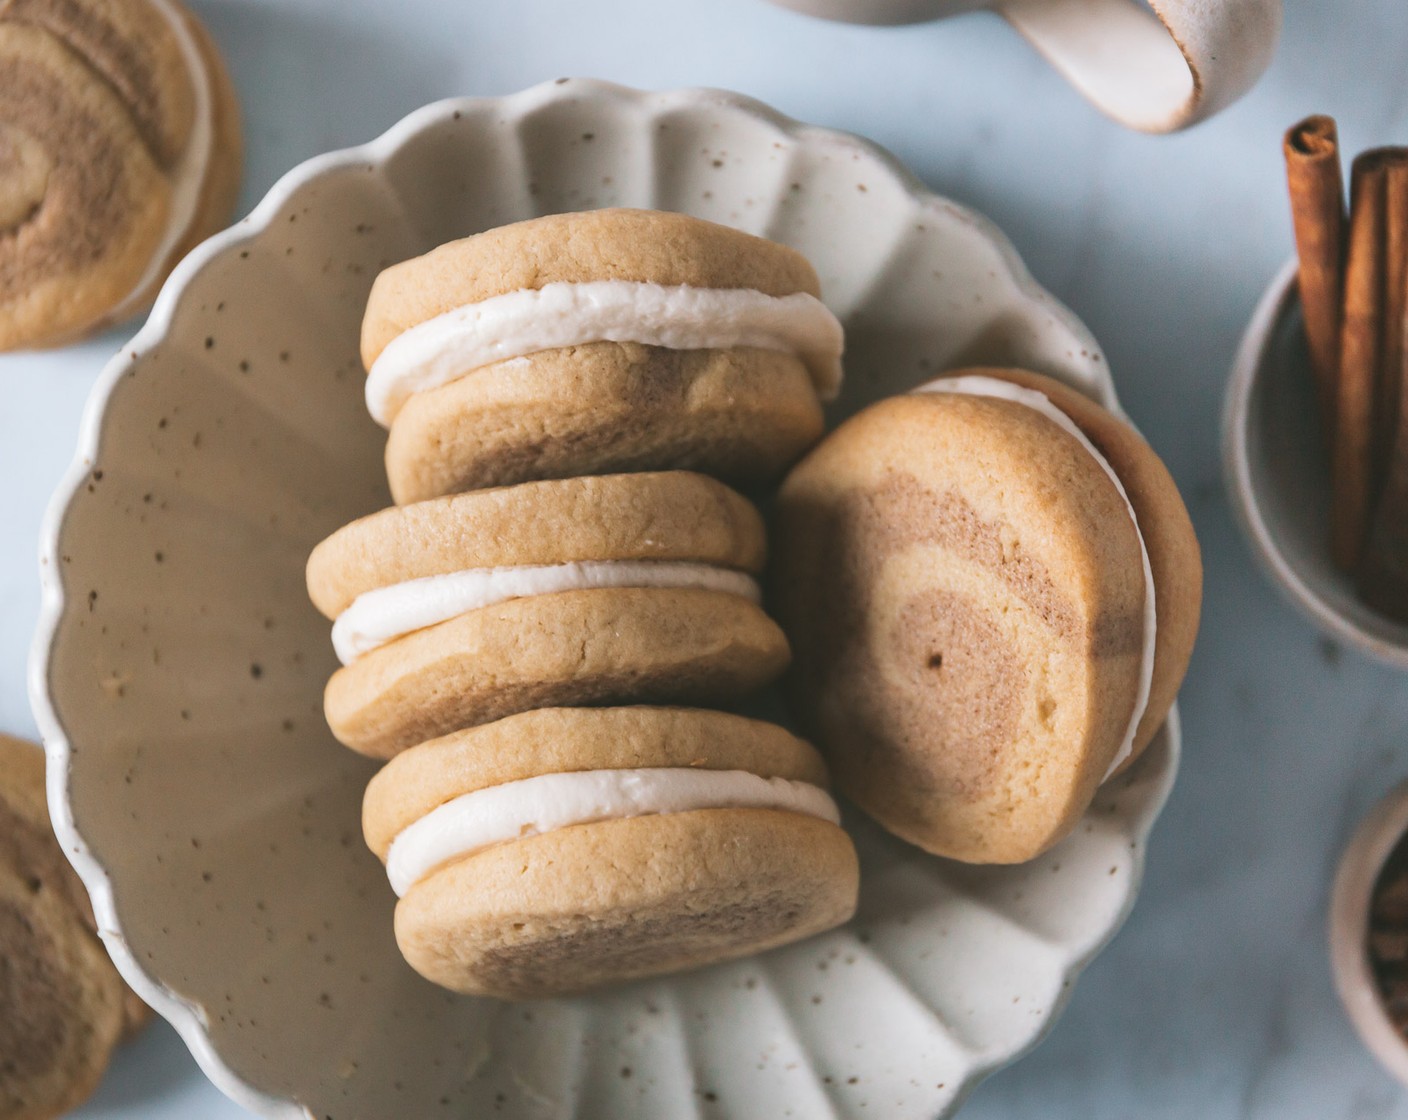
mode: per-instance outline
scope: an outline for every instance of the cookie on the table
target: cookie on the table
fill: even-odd
[[[785,669],[789,654],[783,634],[761,609],[756,577],[764,560],[765,536],[757,509],[726,486],[702,475],[677,471],[553,480],[456,495],[384,510],[341,529],[313,551],[308,568],[309,595],[334,623],[334,644],[345,665],[329,681],[324,700],[329,724],[340,741],[364,753],[385,758],[417,742],[533,707],[643,701],[728,702],[771,681]]]
[[[838,787],[895,834],[931,852],[972,862],[1018,863],[1044,851],[1070,831],[1105,778],[1138,756],[1162,724],[1184,674],[1198,626],[1202,569],[1196,539],[1176,486],[1157,456],[1128,424],[1065,385],[1021,370],[970,370],[867,408],[837,429],[790,473],[779,496],[771,602],[797,654],[788,690],[805,731],[827,755]]]
[[[0,11],[0,230],[0,350],[61,344],[137,312],[149,302],[176,262],[192,247],[227,222],[240,184],[241,142],[238,105],[224,64],[206,29],[176,0],[10,0]]]
[[[828,929],[848,919],[857,904],[857,858],[826,789],[826,769],[812,747],[775,725],[719,712],[679,708],[536,709],[406,750],[371,780],[364,803],[363,827],[368,844],[385,863],[397,894],[396,936],[405,958],[421,975],[456,991],[514,999],[546,997],[742,956]]]
[[[793,249],[719,225],[677,213],[619,209],[552,215],[487,231],[391,267],[376,278],[361,332],[368,400],[373,416],[390,429],[385,462],[393,496],[400,504],[484,486],[593,473],[684,466],[740,483],[775,478],[822,434],[821,405],[840,385],[841,327],[820,302],[816,271]]]
[[[97,937],[87,897],[63,855],[49,825],[44,788],[44,754],[36,745],[0,735],[0,1116],[8,1120],[40,1120],[70,1111],[90,1095],[106,1068],[114,1046],[149,1014],[120,978]]]

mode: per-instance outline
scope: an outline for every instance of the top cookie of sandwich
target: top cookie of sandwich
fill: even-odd
[[[406,581],[467,570],[594,561],[691,561],[754,573],[762,569],[766,545],[762,520],[752,504],[722,483],[692,472],[674,471],[550,480],[472,492],[379,511],[341,528],[314,549],[307,563],[309,597],[325,616],[335,619],[364,592]]]
[[[387,268],[375,279],[361,329],[361,353],[369,370],[391,340],[408,329],[456,308],[519,290],[538,290],[549,284],[620,280],[669,286],[751,289],[773,296],[821,293],[816,272],[804,256],[786,246],[680,213],[624,209],[609,209],[550,215],[501,227],[441,246],[424,255]]]

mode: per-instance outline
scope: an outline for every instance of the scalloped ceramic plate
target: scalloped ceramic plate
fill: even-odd
[[[1074,836],[1025,868],[967,868],[928,857],[850,817],[864,865],[860,914],[844,929],[755,959],[580,999],[520,1006],[450,996],[419,980],[399,958],[392,937],[393,894],[359,834],[359,800],[370,766],[332,741],[321,719],[321,686],[334,666],[327,625],[305,599],[302,564],[311,545],[341,523],[386,503],[378,430],[364,413],[356,345],[363,300],[378,268],[476,230],[554,210],[621,204],[684,210],[794,244],[818,265],[826,299],[848,326],[847,387],[836,417],[960,363],[1016,363],[1052,373],[1113,406],[1114,392],[1097,346],[1078,321],[1033,283],[1006,240],[980,216],[932,195],[877,148],[849,136],[798,125],[742,97],[707,90],[652,94],[565,79],[509,98],[444,102],[419,111],[370,145],[313,159],[287,175],[245,222],[205,243],[175,271],[142,333],[109,365],[88,408],[78,460],[54,504],[43,548],[44,608],[33,665],[33,697],[51,756],[51,801],[58,830],[93,895],[106,941],[125,977],[179,1029],[208,1075],[238,1102],[268,1115],[398,1120],[473,1115],[932,1117],[952,1111],[982,1076],[1035,1044],[1065,1002],[1075,976],[1120,924],[1136,893],[1146,835],[1175,776],[1176,717],[1132,772],[1108,786]]]

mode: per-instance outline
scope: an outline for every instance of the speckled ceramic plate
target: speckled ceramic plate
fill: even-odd
[[[1105,789],[1075,835],[1045,858],[1019,869],[966,868],[928,857],[850,817],[864,865],[859,916],[832,934],[749,960],[588,998],[521,1006],[449,996],[416,978],[392,941],[392,892],[359,835],[359,800],[370,766],[332,742],[320,715],[321,686],[334,666],[327,625],[304,596],[303,563],[312,544],[341,523],[385,503],[380,432],[365,415],[356,345],[363,300],[378,268],[454,237],[545,212],[616,204],[681,209],[794,244],[818,265],[826,299],[848,326],[847,387],[835,417],[959,363],[1009,361],[1049,372],[1113,406],[1114,392],[1096,343],[1073,317],[1034,284],[1002,235],[976,214],[932,195],[877,148],[848,136],[798,125],[742,97],[707,90],[649,94],[574,79],[503,98],[430,105],[367,146],[312,159],[281,180],[248,220],[203,245],[175,271],[144,330],[107,368],[88,410],[77,461],[54,504],[43,547],[44,608],[33,665],[33,698],[51,756],[51,803],[59,832],[92,893],[106,941],[125,977],[179,1029],[208,1075],[237,1101],[271,1116],[374,1120],[475,1116],[931,1117],[951,1111],[981,1077],[1034,1045],[1064,1004],[1078,971],[1117,929],[1136,893],[1146,835],[1175,775],[1176,717],[1134,770]]]

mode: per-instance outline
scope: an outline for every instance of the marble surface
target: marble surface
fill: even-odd
[[[1323,929],[1331,869],[1351,829],[1373,800],[1408,772],[1408,680],[1323,640],[1270,589],[1233,526],[1219,476],[1218,427],[1222,389],[1243,322],[1291,244],[1278,155],[1281,128],[1311,110],[1337,114],[1348,148],[1408,138],[1408,20],[1400,0],[1289,0],[1279,59],[1254,93],[1212,123],[1171,139],[1135,136],[1097,116],[998,21],[981,15],[912,29],[860,29],[812,22],[752,0],[660,4],[645,0],[523,0],[511,5],[439,0],[194,0],[229,56],[244,100],[250,147],[243,205],[247,209],[286,168],[311,154],[368,139],[419,104],[448,94],[505,93],[559,74],[593,75],[651,88],[706,84],[742,90],[802,119],[855,131],[891,148],[934,188],[986,213],[1006,230],[1038,279],[1075,310],[1103,342],[1127,407],[1179,479],[1203,542],[1208,575],[1203,634],[1182,696],[1186,743],[1181,779],[1153,838],[1144,893],[1127,927],[1083,978],[1064,1018],[1038,1051],[982,1086],[962,1114],[969,1119],[1175,1117],[1317,1120],[1408,1118],[1408,1097],[1377,1069],[1351,1032],[1331,992]],[[83,400],[102,363],[134,326],[54,354],[0,358],[0,478],[0,729],[34,734],[24,690],[25,661],[38,602],[35,543],[43,508],[71,453]],[[82,1118],[111,1120],[246,1116],[206,1084],[172,1031],[159,1026],[125,1050]]]

